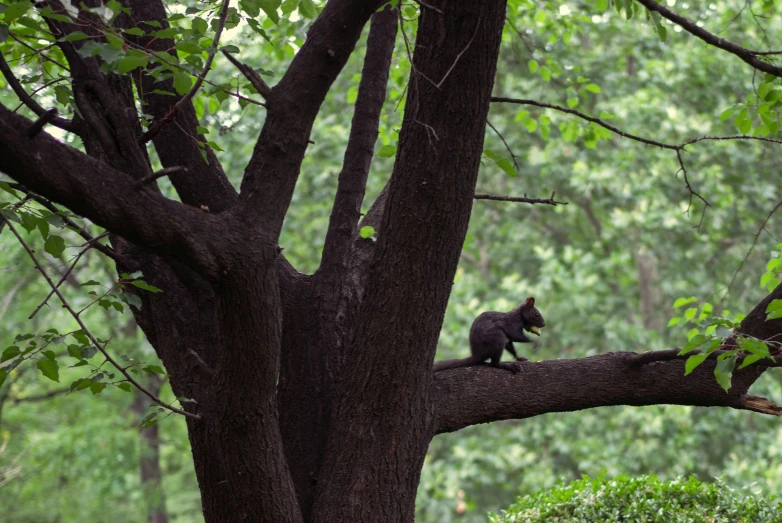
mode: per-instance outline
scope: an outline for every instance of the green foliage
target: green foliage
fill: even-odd
[[[489,515],[489,521],[493,523],[516,522],[521,523],[550,522],[554,523],[608,521],[635,521],[669,523],[711,522],[715,521],[770,522],[782,522],[782,505],[774,499],[765,499],[747,491],[737,494],[719,480],[711,484],[703,483],[692,477],[663,481],[653,475],[633,478],[622,476],[607,478],[602,476],[594,478],[587,477],[567,484],[562,484],[519,499],[518,502],[499,514]]]

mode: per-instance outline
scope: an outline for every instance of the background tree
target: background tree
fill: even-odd
[[[17,226],[39,231],[48,254],[61,256],[65,244],[49,231],[53,200],[111,232],[111,245],[99,249],[117,262],[121,292],[99,297],[109,306],[128,304],[169,374],[179,407],[150,394],[164,408],[185,413],[206,520],[212,521],[411,518],[423,459],[432,436],[483,422],[605,405],[669,403],[724,406],[776,413],[777,406],[745,393],[765,367],[758,364],[733,374],[733,385],[727,394],[714,379],[715,360],[707,360],[686,378],[676,350],[646,354],[620,353],[526,366],[523,378],[476,368],[432,377],[430,369],[470,217],[506,12],[505,3],[422,5],[415,46],[408,35],[415,8],[386,9],[373,17],[347,146],[319,265],[310,277],[282,258],[280,236],[316,116],[372,13],[382,5],[333,0],[325,6],[281,79],[270,89],[249,67],[239,64],[253,87],[243,86],[242,104],[254,90],[264,98],[265,120],[237,194],[213,152],[218,146],[197,118],[208,106],[213,114],[236,89],[199,82],[210,71],[223,31],[243,22],[263,36],[261,8],[268,22],[293,13],[297,5],[241,4],[238,11],[227,3],[201,17],[199,8],[167,15],[161,3],[141,2],[79,9],[69,4],[45,4],[33,17],[28,3],[11,4],[3,13],[12,61],[34,54],[46,74],[65,72],[72,89],[58,90],[58,103],[76,106],[72,119],[50,116],[4,64],[6,79],[34,114],[77,136],[86,155],[61,144],[28,119],[1,108],[0,170],[18,182],[7,187],[31,196],[20,205],[3,209],[8,229],[24,242]],[[413,55],[398,143],[380,149],[380,156],[396,155],[390,181],[358,224],[400,19],[402,58]],[[756,54],[718,41],[664,9],[662,15],[767,73],[752,107],[739,107],[735,125],[760,137],[775,135],[776,69]],[[640,240],[631,252],[637,268],[644,326],[651,331],[660,324],[653,287],[655,260]],[[28,342],[28,346],[9,351],[4,374],[31,358],[45,375],[56,376],[58,354]],[[581,139],[589,147],[610,136],[603,116],[582,127],[572,119],[558,126],[566,143]],[[779,321],[764,321],[773,293],[744,321],[740,330],[752,338],[773,342]],[[102,377],[99,368],[74,386],[102,390],[101,384],[127,385],[142,366],[132,363]],[[69,356],[86,361],[95,348],[106,356],[114,351],[79,323],[70,333],[81,346]],[[576,77],[563,85],[570,112],[584,94],[601,88]],[[575,193],[602,247],[609,243],[590,199]],[[542,30],[579,34],[578,23],[534,15]],[[527,64],[546,81],[557,80],[565,69],[555,59]],[[515,117],[547,140],[552,120],[529,112]],[[176,193],[156,189],[154,169],[159,163]],[[722,367],[746,356],[744,352],[715,352]],[[682,145],[653,142],[677,158],[683,171]],[[484,158],[511,172],[508,161],[489,149]],[[485,241],[478,256],[467,254],[488,275]],[[688,182],[689,197],[704,206],[708,200]],[[530,4],[512,4],[513,14],[529,16]],[[300,2],[299,15],[315,16],[313,4]],[[636,3],[623,7],[628,16],[645,12]],[[583,322],[583,305],[570,309],[574,321]],[[87,229],[78,230],[90,245],[100,245]],[[663,35],[666,27],[655,17],[650,25]],[[50,333],[47,344],[60,342],[60,333]],[[600,270],[615,275],[610,259]],[[38,38],[33,47],[25,41],[32,31]]]

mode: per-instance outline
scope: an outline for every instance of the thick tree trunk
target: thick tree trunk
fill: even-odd
[[[356,322],[356,334],[346,354],[345,369],[323,466],[320,472],[313,514],[313,521],[412,521],[421,467],[435,426],[431,403],[431,364],[471,210],[505,13],[505,1],[476,2],[464,1],[435,3],[444,13],[422,8],[413,64],[415,69],[411,79],[399,147],[366,294]]]

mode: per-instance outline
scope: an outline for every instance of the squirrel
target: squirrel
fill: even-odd
[[[546,325],[541,312],[534,306],[535,302],[534,297],[528,297],[524,303],[509,312],[504,313],[492,311],[483,312],[474,321],[471,327],[469,337],[471,352],[470,358],[439,361],[433,365],[433,372],[469,366],[484,365],[486,360],[490,360],[489,365],[493,367],[507,370],[515,374],[521,371],[521,366],[516,362],[500,362],[503,350],[507,350],[518,362],[527,361],[527,358],[519,357],[514,348],[513,342],[531,343],[533,341],[524,334],[524,329],[540,337],[540,329]]]

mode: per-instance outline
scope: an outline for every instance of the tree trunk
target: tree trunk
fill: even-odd
[[[431,364],[471,211],[505,12],[505,1],[476,2],[465,1],[435,3],[445,14],[422,8],[413,62],[415,71],[411,79],[397,156],[366,293],[356,323],[356,333],[348,353],[324,462],[319,475],[312,521],[413,521],[415,497],[425,454],[435,429],[431,401]]]

